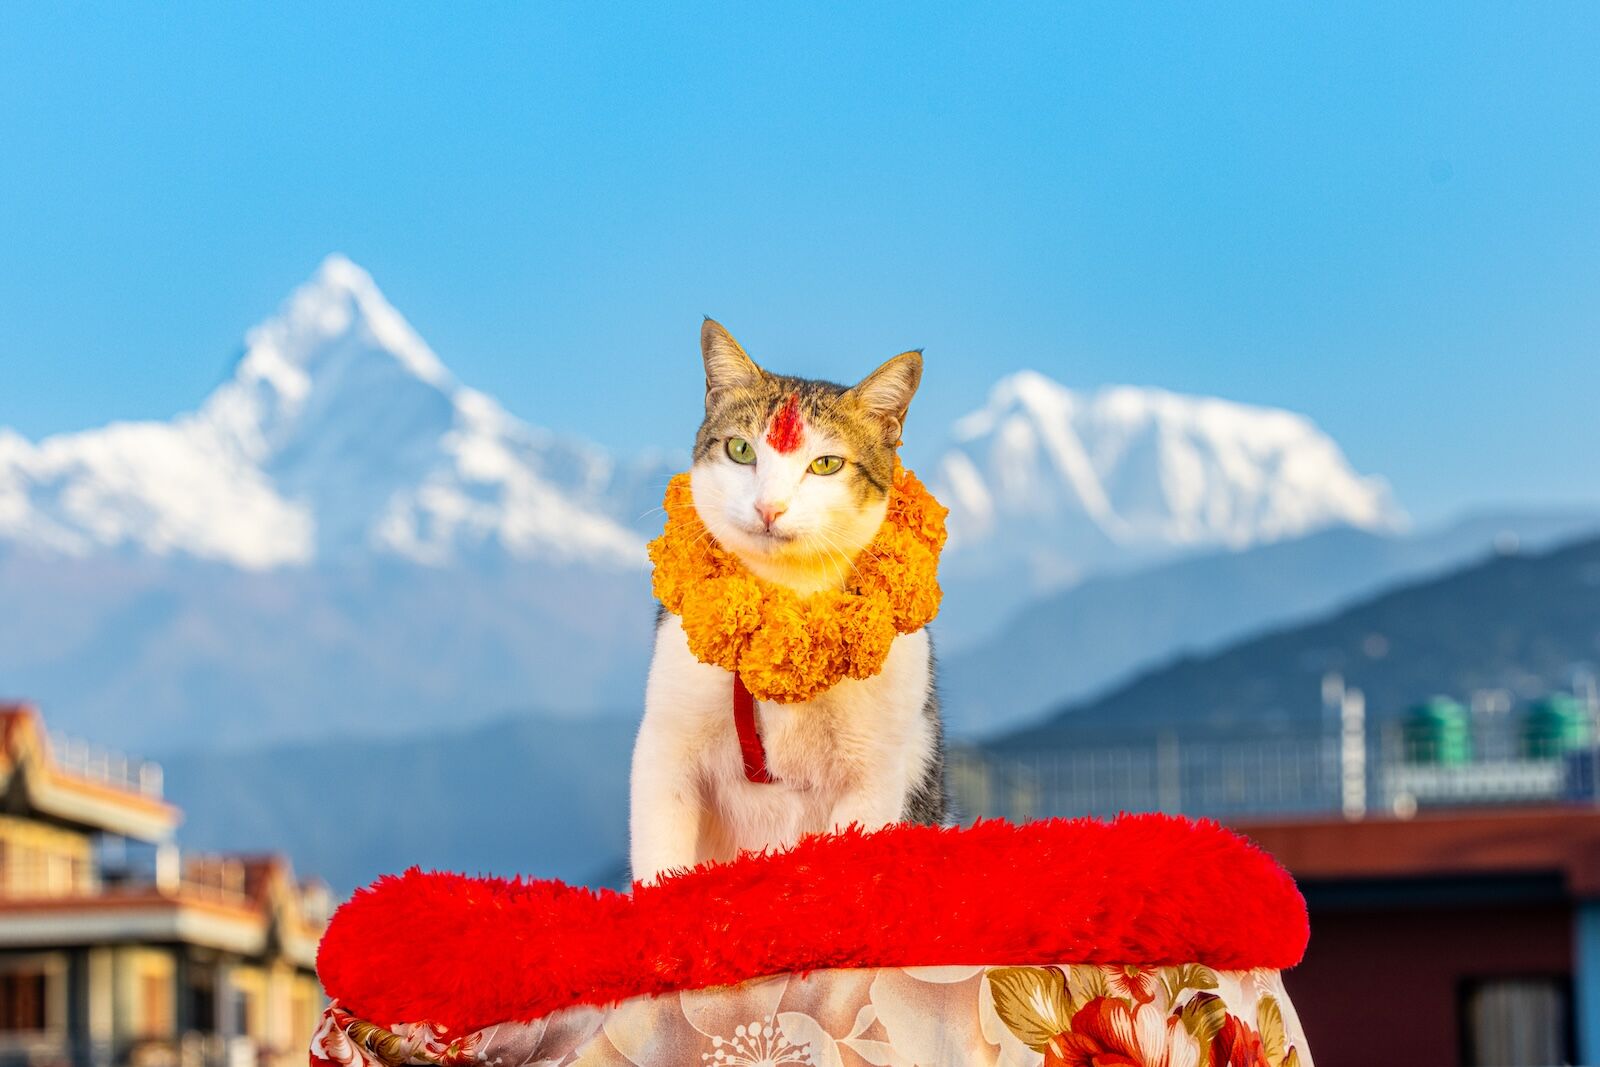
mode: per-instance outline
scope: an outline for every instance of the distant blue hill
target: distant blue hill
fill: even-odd
[[[337,566],[251,571],[191,560],[105,554],[81,560],[0,551],[0,696],[37,701],[55,729],[140,753],[196,748],[242,747],[300,738],[395,735],[485,722],[512,709],[536,707],[564,713],[639,706],[655,615],[644,568],[610,570],[519,561],[487,561],[477,568],[438,569],[395,560],[360,561]]]
[[[1240,551],[1198,555],[1131,573],[1104,575],[1035,602],[1020,611],[991,638],[943,658],[941,680],[946,712],[953,734],[979,737],[1014,730],[1054,709],[1107,690],[1180,655],[1200,655],[1256,633],[1301,622],[1401,582],[1411,581],[1490,556],[1499,544],[1513,543],[1530,552],[1600,528],[1600,512],[1555,514],[1476,515],[1438,531],[1403,537],[1340,526],[1295,540]]]
[[[1128,743],[1165,734],[1182,739],[1242,739],[1310,733],[1321,728],[1321,678],[1332,670],[1365,693],[1370,720],[1396,717],[1412,704],[1439,692],[1464,698],[1479,689],[1504,689],[1520,700],[1569,687],[1578,671],[1593,672],[1600,659],[1600,538],[1591,537],[1541,554],[1500,555],[1453,572],[1394,589],[1310,623],[1274,631],[1208,654],[1180,657],[1096,698],[1064,705],[1045,720],[991,740],[988,747],[997,752],[1036,755],[1084,744]]]
[[[237,751],[188,752],[163,756],[168,797],[186,810],[180,841],[191,849],[286,850],[301,873],[321,876],[342,893],[408,866],[504,875],[524,874],[580,882],[610,881],[624,865],[627,848],[627,779],[635,722],[619,717],[569,718],[520,715],[484,725],[403,738],[344,736]]]

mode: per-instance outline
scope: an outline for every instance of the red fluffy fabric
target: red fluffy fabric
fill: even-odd
[[[994,820],[958,830],[905,826],[808,838],[790,850],[705,865],[629,895],[542,883],[410,871],[359,891],[335,916],[319,949],[318,969],[327,993],[356,1015],[383,1024],[429,1020],[460,1034],[499,1022],[536,1018],[562,1007],[730,983],[781,972],[956,964],[1102,963],[1152,965],[1198,962],[1222,969],[1286,968],[1300,961],[1309,935],[1304,903],[1290,877],[1268,854],[1213,823],[1142,814],[1108,822],[1051,820],[1018,827]]]

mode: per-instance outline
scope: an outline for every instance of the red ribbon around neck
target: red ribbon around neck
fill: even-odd
[[[761,784],[773,784],[775,780],[768,769],[765,750],[756,724],[754,699],[738,674],[734,671],[733,707],[735,725],[742,756],[745,776],[751,782]]]

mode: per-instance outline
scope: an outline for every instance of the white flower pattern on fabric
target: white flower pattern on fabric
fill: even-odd
[[[813,1067],[816,1063],[810,1044],[794,1044],[788,1038],[781,1023],[772,1015],[738,1026],[730,1040],[717,1035],[712,1038],[713,1050],[702,1054],[702,1062],[720,1067]]]

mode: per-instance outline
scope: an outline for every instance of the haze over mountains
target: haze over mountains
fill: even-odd
[[[168,796],[186,808],[183,842],[197,849],[255,848],[288,851],[301,871],[318,873],[342,892],[410,866],[506,875],[531,873],[578,882],[612,881],[626,866],[628,770],[636,721],[619,717],[559,718],[517,715],[463,727],[442,726],[425,736],[367,737],[340,735],[234,751],[162,754]]]
[[[252,330],[230,377],[192,412],[167,421],[125,422],[32,442],[0,429],[0,593],[14,610],[0,617],[0,689],[41,701],[55,725],[110,743],[154,750],[318,736],[330,730],[391,734],[484,720],[513,709],[575,714],[638,706],[652,617],[643,549],[672,457],[623,457],[542,431],[456,379],[359,267],[334,255],[267,320]],[[1381,481],[1353,473],[1333,442],[1298,415],[1129,387],[1082,396],[1027,371],[999,381],[985,405],[958,423],[930,477],[954,509],[940,637],[951,650],[972,641],[1035,595],[1088,575],[1216,546],[1238,549],[1338,526],[1388,531],[1400,516]]]
[[[199,846],[223,847],[241,840],[290,850],[305,868],[322,872],[343,890],[413,863],[460,870],[611,881],[625,864],[628,766],[633,722],[609,717],[556,721],[526,717],[408,738],[337,737],[244,752],[188,753],[165,759],[170,795],[191,808],[186,838]],[[1095,699],[1058,709],[1046,720],[990,742],[989,752],[1031,759],[1090,746],[1147,746],[1157,734],[1208,741],[1306,735],[1324,728],[1319,701],[1323,671],[1336,670],[1367,693],[1369,712],[1380,725],[1420,698],[1441,691],[1464,697],[1477,688],[1505,688],[1524,699],[1573,684],[1573,672],[1600,664],[1600,540],[1592,537],[1540,553],[1497,556],[1382,593],[1327,616],[1157,667]]]
[[[343,887],[414,862],[585,879],[613,870],[622,857],[627,755],[647,661],[653,615],[644,552],[664,481],[684,457],[627,457],[541,430],[455,378],[358,266],[333,256],[274,315],[251,331],[230,376],[191,413],[165,421],[119,423],[33,442],[0,428],[0,694],[37,700],[54,728],[166,760],[170,796],[189,808],[191,845],[284,848]],[[1600,514],[1492,515],[1413,535],[1383,480],[1352,471],[1335,443],[1301,415],[1142,388],[1078,393],[1026,370],[1001,378],[924,471],[953,512],[940,620],[946,710],[955,735],[997,735],[1103,690],[1104,721],[1135,729],[1156,703],[1186,706],[1181,684],[1139,689],[1141,674],[1210,683],[1160,671],[1273,628],[1290,627],[1391,585],[1482,558],[1512,534],[1532,549],[1600,527]],[[1281,700],[1303,696],[1290,678]]]
[[[1600,529],[1600,511],[1476,515],[1442,527],[1404,536],[1342,527],[1247,550],[1192,555],[1127,573],[1093,576],[1075,586],[1037,598],[1009,617],[995,632],[942,658],[940,681],[952,733],[961,736],[991,736],[1033,722],[1066,703],[1080,701],[1181,656],[1202,655],[1269,629],[1294,624],[1406,581],[1433,576],[1510,548],[1536,552]]]

